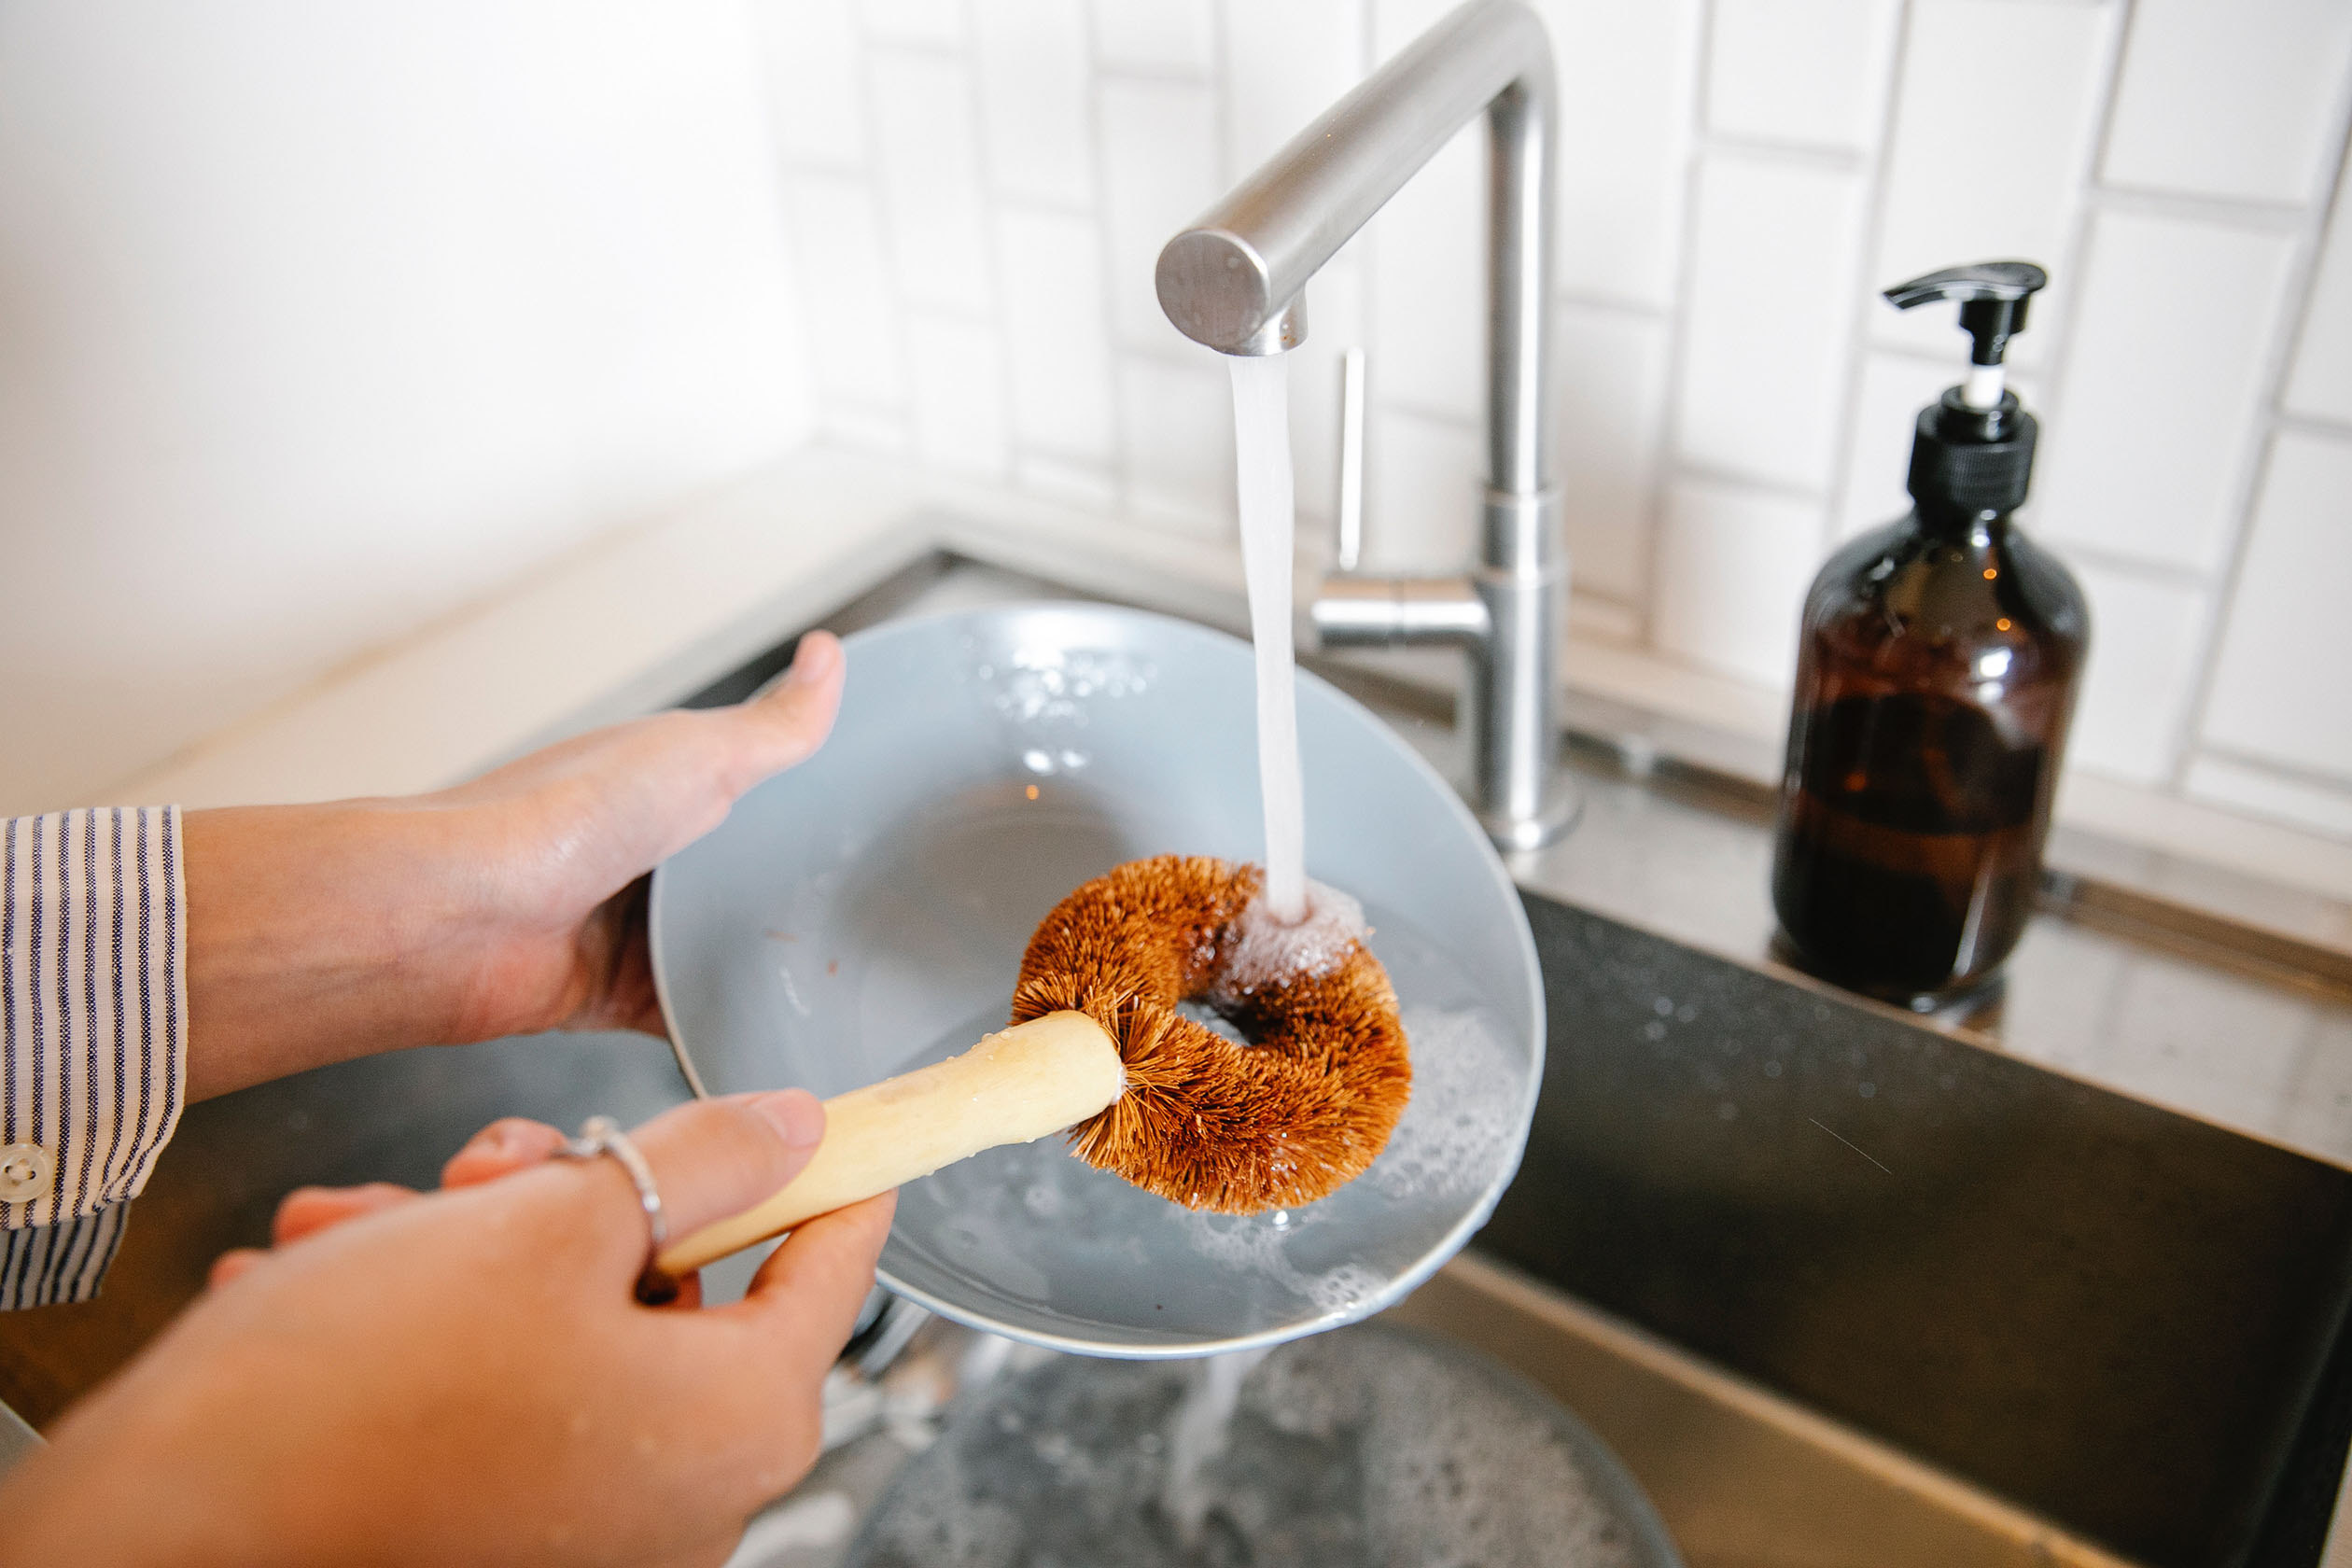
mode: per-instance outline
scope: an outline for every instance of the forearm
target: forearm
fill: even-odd
[[[422,872],[446,850],[428,831],[432,814],[405,802],[359,801],[314,805],[220,809],[185,812],[182,830],[188,908],[188,1098],[202,1099],[329,1062],[455,1038],[459,1005],[436,950],[465,912],[433,904],[449,879]]]

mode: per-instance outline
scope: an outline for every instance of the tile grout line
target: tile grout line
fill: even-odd
[[[2097,208],[2089,197],[2111,132],[2117,89],[2134,0],[2121,0],[2103,38],[2093,130],[2074,174],[2072,208],[2060,252],[2051,265],[2069,269],[2076,279],[2088,277],[2090,257],[2094,247]],[[2044,411],[2062,413],[2074,345],[2086,296],[2077,287],[2040,371]]]
[[[2232,746],[2207,744],[2198,747],[2198,756],[2272,777],[2284,782],[2343,798],[2352,804],[2352,779],[2313,768],[2307,764],[2282,762]]]
[[[1672,493],[1685,470],[1682,406],[1690,354],[1689,328],[1696,281],[1701,191],[1704,175],[1703,136],[1714,0],[1690,0],[1684,13],[1690,30],[1686,57],[1679,64],[1689,99],[1686,114],[1687,140],[1682,150],[1681,209],[1675,240],[1673,298],[1669,315],[1670,344],[1659,433],[1659,464],[1653,482],[1645,544],[1645,591],[1637,628],[1641,647],[1664,657],[1668,652],[1659,641],[1659,606],[1665,588],[1662,570],[1663,537],[1669,523]]]
[[[1012,345],[1007,322],[1009,294],[1002,251],[1004,209],[1012,203],[1003,187],[987,105],[989,90],[982,62],[983,47],[976,0],[959,0],[967,37],[962,68],[969,84],[968,128],[977,157],[983,211],[981,246],[991,304],[985,326],[995,351],[1002,442],[997,473],[1007,483],[1014,482],[1024,451],[1019,405],[1014,383]]]
[[[1899,0],[1894,22],[1894,36],[1886,51],[1877,147],[1863,167],[1867,212],[1855,239],[1860,254],[1854,259],[1853,276],[1861,285],[1852,309],[1844,389],[1825,497],[1821,545],[1833,555],[1847,537],[1845,512],[1850,495],[1871,344],[1873,315],[1883,305],[1873,272],[1883,245],[1902,80],[1909,63],[1914,6],[1908,0]]]
[[[1136,526],[1130,452],[1130,423],[1126,394],[1123,357],[1126,352],[1118,339],[1114,291],[1115,265],[1112,255],[1109,151],[1102,105],[1105,84],[1117,78],[1104,67],[1100,33],[1092,5],[1081,5],[1081,22],[1089,71],[1086,96],[1088,126],[1097,155],[1091,162],[1096,216],[1093,226],[1100,287],[1100,315],[1110,384],[1108,388],[1112,445],[1110,474],[1117,514],[1127,526]]]

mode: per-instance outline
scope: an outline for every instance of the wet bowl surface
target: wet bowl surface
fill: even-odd
[[[1125,861],[1172,851],[1254,861],[1262,852],[1251,650],[1245,642],[1183,621],[1107,606],[1045,603],[883,623],[847,639],[847,686],[834,735],[816,757],[747,794],[721,828],[656,870],[651,928],[656,981],[667,1022],[715,1094],[797,1085],[829,1097],[959,1053],[1005,1023],[1019,959],[1035,923],[1073,888]],[[1376,716],[1305,670],[1298,690],[1310,875],[1360,898],[1399,998],[1415,1069],[1413,1099],[1388,1149],[1365,1175],[1312,1206],[1245,1218],[1194,1213],[1074,1159],[1057,1138],[990,1151],[906,1186],[879,1270],[885,1285],[958,1321],[1056,1349],[1127,1358],[1192,1355],[1281,1341],[1377,1312],[1425,1279],[1481,1225],[1519,1164],[1542,1072],[1543,1001],[1533,941],[1516,890],[1473,818],[1443,780]]]

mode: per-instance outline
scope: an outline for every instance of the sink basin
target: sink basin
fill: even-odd
[[[1547,1071],[1521,1171],[1470,1252],[1398,1311],[1500,1355],[1569,1400],[1628,1461],[1696,1568],[1775,1564],[2139,1562],[2169,1568],[2318,1561],[2352,1426],[2352,1366],[2343,1329],[2352,1293],[2352,1174],[2340,1165],[2086,1079],[2018,1054],[2051,1034],[2050,1009],[2015,985],[2003,1039],[1849,997],[1734,950],[1744,899],[1761,906],[1759,826],[1680,801],[1674,778],[1588,777],[1588,822],[1561,851],[1604,869],[1578,884],[1555,852],[1513,862],[1546,976]],[[567,1127],[596,1111],[636,1120],[685,1096],[668,1052],[643,1036],[585,1035],[508,1041],[346,1063],[191,1107],[140,1204],[102,1301],[0,1318],[0,1397],[40,1425],[147,1341],[198,1288],[215,1253],[262,1239],[277,1197],[301,1183],[433,1182],[441,1161],[484,1121],[519,1113]],[[931,567],[828,621],[840,631],[889,617],[919,593],[932,609],[1016,595]],[[1442,705],[1357,687],[1398,730],[1439,750],[1450,744]],[[1628,887],[1664,866],[1691,917],[1644,919]],[[789,660],[790,642],[707,688],[698,702],[740,698]],[[2343,1007],[2274,986],[2259,993],[2273,1013],[2297,1006],[2340,1029]],[[2046,917],[2044,953],[2082,954],[2096,934]]]

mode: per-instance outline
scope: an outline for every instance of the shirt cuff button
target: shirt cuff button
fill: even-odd
[[[49,1150],[32,1143],[13,1143],[0,1146],[0,1202],[31,1203],[50,1196],[56,1172],[56,1158]]]

